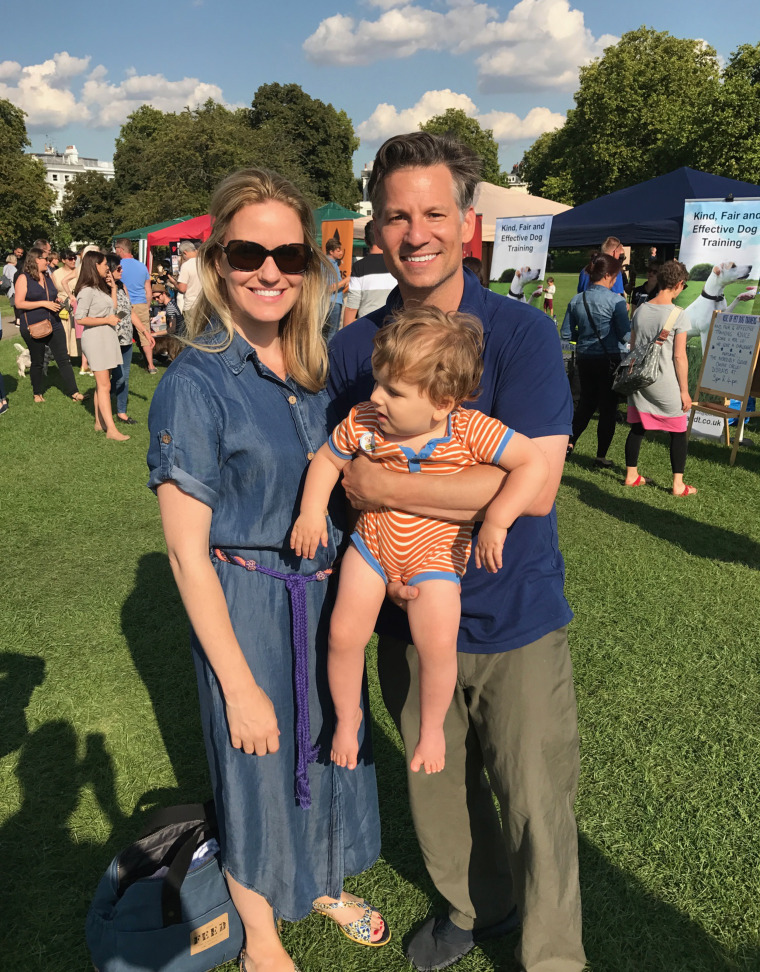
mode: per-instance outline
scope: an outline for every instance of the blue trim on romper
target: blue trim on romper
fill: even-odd
[[[379,561],[373,555],[368,548],[362,537],[355,531],[351,536],[351,541],[357,550],[363,558],[379,575],[385,584],[389,583],[387,576]]]
[[[452,436],[451,419],[451,412],[447,417],[447,434],[443,437],[429,440],[423,447],[417,455],[409,448],[399,444],[399,448],[407,459],[410,473],[416,473],[421,472],[421,462],[429,459],[434,450],[439,444],[449,442]]]
[[[331,435],[327,440],[329,447],[334,454],[338,457],[342,459],[350,460],[353,458],[353,454],[347,454],[340,451],[334,444]]]
[[[492,464],[498,464],[501,457],[506,446],[514,433],[513,429],[509,428],[502,439],[496,451],[492,460]]]
[[[425,581],[442,579],[453,582],[460,586],[461,578],[457,573],[444,571],[424,571],[410,577],[405,583],[411,586]]]

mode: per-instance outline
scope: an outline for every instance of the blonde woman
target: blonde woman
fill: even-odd
[[[308,463],[327,438],[326,350],[321,333],[328,303],[324,262],[315,244],[310,207],[292,184],[272,173],[251,168],[228,177],[217,190],[210,206],[215,228],[197,256],[202,286],[187,332],[189,347],[171,364],[157,388],[150,411],[149,485],[156,490],[172,569],[190,620],[204,733],[219,824],[222,862],[247,937],[239,963],[245,972],[293,972],[294,966],[278,939],[274,918],[298,920],[315,908],[330,914],[352,940],[374,947],[391,938],[380,915],[361,900],[341,892],[344,876],[368,868],[379,854],[379,824],[370,741],[362,735],[358,769],[350,773],[329,762],[334,717],[326,682],[326,636],[330,602],[328,577],[341,536],[330,518],[327,543],[312,561],[294,556],[287,543]]]

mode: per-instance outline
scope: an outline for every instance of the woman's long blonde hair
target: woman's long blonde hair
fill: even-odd
[[[202,289],[186,323],[187,344],[206,352],[219,352],[229,347],[235,332],[234,324],[225,282],[217,271],[220,249],[232,218],[243,207],[270,201],[282,202],[296,213],[301,223],[305,242],[312,250],[312,257],[304,274],[300,293],[292,309],[280,322],[280,338],[284,363],[288,374],[308,391],[317,391],[324,387],[328,370],[327,351],[322,332],[329,306],[329,265],[316,244],[313,218],[309,205],[294,185],[276,173],[263,169],[252,168],[238,171],[225,178],[217,188],[211,201],[210,212],[213,223],[211,235],[200,247],[197,258]],[[197,341],[210,322],[214,323],[216,332],[225,331],[228,339],[219,344],[210,345]]]

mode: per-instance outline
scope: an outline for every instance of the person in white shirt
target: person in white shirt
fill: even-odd
[[[179,243],[178,250],[181,261],[179,276],[175,278],[169,273],[166,278],[169,282],[184,298],[182,309],[183,316],[187,318],[200,293],[201,286],[196,261],[197,254],[196,245],[193,241],[186,240]]]

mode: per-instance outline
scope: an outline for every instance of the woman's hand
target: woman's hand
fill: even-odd
[[[56,314],[60,312],[61,306],[57,301],[45,301],[41,302],[42,306]]]
[[[692,405],[692,400],[688,392],[683,392],[682,390],[681,395],[682,412],[687,412],[691,409]]]
[[[272,702],[263,690],[257,684],[253,683],[247,687],[235,690],[233,694],[225,697],[225,706],[232,747],[241,749],[246,753],[261,756],[278,751],[280,731]]]
[[[120,322],[119,317],[115,314],[106,317],[102,319],[104,323],[115,328],[117,327]]]

